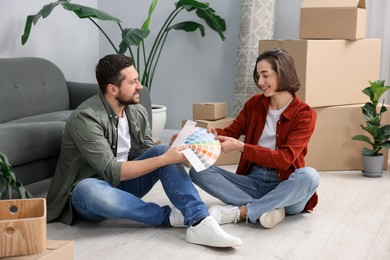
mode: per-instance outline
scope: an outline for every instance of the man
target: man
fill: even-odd
[[[127,219],[155,226],[180,227],[187,226],[186,240],[191,243],[219,247],[229,247],[243,244],[241,239],[232,236],[223,231],[215,219],[208,214],[207,206],[203,202],[181,163],[186,160],[181,151],[187,146],[171,147],[165,145],[153,146],[146,109],[139,104],[142,87],[132,59],[123,55],[114,54],[106,56],[100,60],[95,69],[100,92],[80,105],[71,115],[66,125],[59,160],[47,198],[48,222],[57,220],[70,225],[75,217],[89,221],[94,221],[111,218]],[[159,179],[174,208],[167,206],[161,207],[154,203],[146,202],[141,199]]]

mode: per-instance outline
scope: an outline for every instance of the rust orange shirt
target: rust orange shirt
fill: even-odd
[[[231,125],[223,129],[217,129],[218,134],[231,137],[238,139],[241,135],[245,136],[245,143],[243,152],[241,156],[237,170],[237,174],[246,175],[253,164],[276,169],[276,172],[281,180],[286,180],[292,172],[299,168],[303,168],[305,164],[304,158],[307,153],[307,149],[310,138],[314,132],[316,120],[316,113],[311,107],[300,100],[298,96],[295,96],[288,107],[284,110],[277,122],[276,133],[276,141],[275,150],[257,145],[264,128],[269,106],[270,98],[266,97],[262,94],[258,94],[249,99],[245,104],[244,107]],[[307,204],[305,210],[312,210],[317,203],[318,197],[316,192]]]

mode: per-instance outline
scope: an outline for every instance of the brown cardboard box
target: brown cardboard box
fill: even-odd
[[[74,242],[72,241],[58,240],[47,240],[46,245],[46,251],[42,253],[38,254],[31,255],[21,256],[6,258],[4,259],[15,260],[53,260],[53,259],[58,260],[72,260],[74,256],[73,249]]]
[[[294,59],[298,76],[302,84],[301,88],[297,93],[301,99],[312,107],[335,106],[365,103],[367,98],[362,92],[365,87],[369,86],[368,80],[373,81],[379,79],[380,69],[380,61],[381,43],[380,39],[363,39],[354,41],[342,40],[299,40],[259,40],[259,49],[260,53],[271,48],[283,48],[291,54]]]
[[[306,162],[306,166],[310,166],[318,170],[323,171],[356,170],[363,170],[361,151],[363,147],[367,147],[366,143],[359,141],[352,140],[351,137],[359,134],[368,134],[360,128],[360,124],[366,125],[360,108],[365,104],[356,104],[358,105],[338,106],[315,108],[317,115],[317,121],[314,133],[309,143],[308,152],[305,158]],[[380,152],[385,154],[383,169],[388,169],[388,150],[384,149]],[[390,121],[390,113],[384,113],[382,119],[382,123],[387,125]]]
[[[221,152],[220,156],[214,164],[214,165],[218,166],[219,165],[223,165],[238,164],[240,157],[241,153],[238,151],[231,151],[233,152],[225,153]],[[222,119],[213,121],[211,120],[193,120],[197,122],[196,126],[199,127],[207,128],[208,126],[218,128],[222,128],[226,127],[232,123],[234,119],[235,118],[224,118]],[[183,120],[182,122],[182,126],[184,126],[187,120]],[[188,161],[184,164],[189,167],[190,165]]]
[[[366,24],[366,9],[365,0],[303,0],[301,7],[300,22],[300,39],[346,39],[353,40],[365,38]]]
[[[227,106],[226,102],[206,102],[204,103],[199,103],[193,104],[193,119],[198,120],[216,120],[227,117]]]

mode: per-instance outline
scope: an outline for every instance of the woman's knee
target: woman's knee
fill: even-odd
[[[305,167],[300,169],[299,168],[296,172],[300,174],[296,175],[304,179],[306,183],[308,183],[311,187],[316,188],[319,186],[320,178],[318,172],[314,168],[310,167]]]

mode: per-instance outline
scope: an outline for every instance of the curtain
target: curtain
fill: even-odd
[[[390,0],[366,0],[367,16],[366,38],[381,38],[381,60],[380,79],[385,80],[385,85],[390,85],[390,21]],[[387,96],[387,100],[389,100],[390,95],[388,92]]]
[[[242,2],[240,26],[240,31],[237,61],[236,85],[235,92],[235,99],[233,107],[233,112],[234,116],[237,116],[244,104],[253,94],[259,92],[253,82],[253,72],[255,61],[258,55],[258,44],[259,40],[272,39],[274,31],[275,9],[275,0],[243,0]]]

